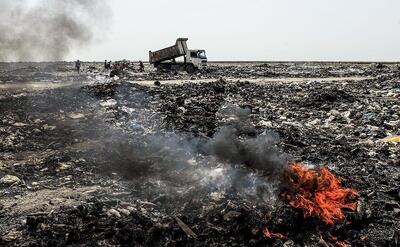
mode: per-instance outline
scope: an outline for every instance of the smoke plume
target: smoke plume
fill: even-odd
[[[96,28],[104,27],[106,21],[110,16],[106,0],[0,0],[0,61],[17,61],[62,60],[70,53],[71,49],[82,47],[90,43],[93,39]]]
[[[243,108],[233,105],[227,105],[222,108],[219,113],[230,119],[230,124],[221,128],[214,136],[212,140],[208,143],[209,152],[220,160],[225,162],[243,164],[250,168],[262,171],[267,176],[273,177],[282,172],[282,170],[289,160],[289,156],[279,152],[276,146],[279,142],[279,136],[273,132],[265,132],[259,135],[257,135],[254,127],[251,122],[249,117],[251,110],[247,108]]]
[[[228,191],[233,192],[242,196],[264,202],[271,202],[276,194],[277,187],[280,182],[280,177],[290,157],[280,152],[276,146],[279,140],[277,134],[264,132],[260,135],[249,136],[249,133],[254,133],[254,127],[249,119],[250,110],[241,108],[233,105],[221,108],[219,114],[231,121],[215,134],[213,138],[207,139],[192,137],[182,133],[158,131],[151,134],[138,134],[128,135],[124,132],[120,135],[114,133],[112,138],[107,140],[105,147],[102,151],[103,159],[111,171],[117,171],[126,178],[135,181],[143,179],[148,179],[160,184],[160,189],[169,191],[164,193],[173,196],[172,184],[176,191],[189,191],[190,187],[200,188],[224,193]],[[131,115],[133,123],[145,126],[149,122],[143,119],[144,111],[140,111],[142,116],[140,120]]]

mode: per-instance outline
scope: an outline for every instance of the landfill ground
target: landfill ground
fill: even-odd
[[[119,68],[115,77],[110,78],[102,63],[84,63],[80,74],[75,73],[72,63],[0,63],[0,246],[300,246],[400,246],[400,70],[398,64],[315,63],[210,63],[207,70],[190,74],[183,72],[157,72],[147,63],[144,72],[140,72],[138,64],[129,62]],[[302,162],[311,167],[325,166],[342,180],[342,186],[358,190],[357,209],[345,211],[346,218],[330,226],[315,216],[305,217],[303,211],[288,204],[281,196],[282,180],[270,173],[272,165],[280,164],[284,160]],[[283,235],[269,238],[262,233],[265,229]],[[244,149],[237,150],[236,143],[244,143]]]

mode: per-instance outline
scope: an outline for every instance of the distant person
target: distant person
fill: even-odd
[[[107,70],[107,65],[108,67],[107,60],[105,60],[104,65],[104,69]]]
[[[112,61],[110,60],[107,65],[107,67],[110,71],[112,65]]]
[[[81,65],[81,63],[79,59],[75,62],[75,68],[78,73],[80,73]]]
[[[144,72],[144,65],[142,61],[139,61],[139,70],[140,72]]]

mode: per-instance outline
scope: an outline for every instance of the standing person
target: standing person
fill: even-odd
[[[105,60],[104,65],[104,69],[107,70],[107,60]]]
[[[139,70],[140,72],[144,72],[144,65],[142,61],[139,61]]]
[[[111,70],[109,69],[111,69],[112,61],[110,60],[107,65],[107,69]]]
[[[75,68],[78,73],[80,73],[81,63],[79,59],[75,62]]]

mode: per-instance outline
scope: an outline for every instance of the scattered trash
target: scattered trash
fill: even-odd
[[[72,72],[72,63],[2,63],[0,71],[0,107],[2,116],[0,127],[0,211],[4,222],[0,230],[0,246],[84,245],[173,246],[209,245],[214,246],[310,246],[348,243],[355,246],[396,246],[400,230],[398,225],[400,192],[398,183],[400,146],[391,143],[399,141],[399,84],[394,65],[372,66],[367,64],[269,63],[226,64],[210,63],[206,69],[195,73],[158,72],[145,63],[144,72],[140,72],[138,62],[117,61],[118,76],[110,78],[102,63],[83,63],[83,71],[79,76]],[[321,163],[340,180],[343,187],[356,189],[359,194],[356,210],[343,210],[338,223],[332,228],[313,215],[304,218],[304,209],[292,207],[282,199],[280,187],[270,181],[272,177],[261,167],[253,167],[271,136],[275,136],[273,145],[292,160],[317,169]],[[230,131],[222,132],[227,126],[233,129],[239,140],[233,143],[236,150],[220,159],[210,152],[208,144],[220,132],[229,140]],[[312,178],[305,186],[312,191],[317,189]],[[39,89],[29,83],[53,85]],[[261,149],[248,148],[253,144]]]
[[[21,181],[18,177],[11,175],[7,175],[3,176],[0,180],[0,184],[7,185],[11,185],[20,183]]]
[[[81,113],[73,113],[69,115],[70,118],[75,119],[80,119],[85,117],[85,115]]]
[[[184,222],[177,217],[175,217],[176,220],[178,224],[182,229],[188,236],[193,238],[196,239],[197,237],[197,236]]]
[[[399,143],[400,141],[400,136],[390,136],[392,137],[388,137],[384,139],[382,140],[386,142],[390,142]]]

